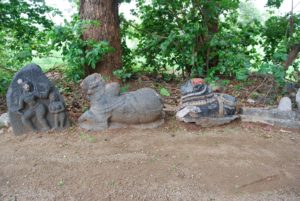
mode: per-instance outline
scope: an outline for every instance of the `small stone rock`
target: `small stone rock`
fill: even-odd
[[[300,88],[299,88],[297,93],[296,96],[296,101],[299,112],[300,110]]]
[[[10,125],[10,123],[8,113],[3,113],[0,117],[0,128],[3,128],[11,126]]]
[[[255,104],[256,101],[252,99],[247,99],[247,102],[250,104]]]
[[[278,106],[278,110],[283,111],[292,111],[292,102],[290,98],[288,97],[283,97],[280,101]]]

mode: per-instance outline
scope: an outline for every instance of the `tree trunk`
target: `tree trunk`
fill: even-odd
[[[114,48],[114,51],[103,57],[101,61],[98,62],[95,69],[88,68],[87,71],[88,74],[95,72],[97,72],[111,79],[114,79],[113,72],[114,70],[120,68],[122,64],[121,51],[121,45],[120,30],[118,12],[118,0],[80,0],[80,18],[83,20],[96,20],[100,22],[100,26],[91,26],[83,35],[83,39],[94,39],[98,41],[104,40],[109,42],[110,46]]]
[[[286,70],[287,69],[288,69],[289,66],[292,65],[297,58],[298,54],[300,51],[300,44],[296,44],[298,45],[294,45],[291,49],[289,53],[288,57],[284,64]]]

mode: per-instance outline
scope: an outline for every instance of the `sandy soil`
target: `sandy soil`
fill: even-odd
[[[251,124],[235,123],[217,128],[203,129],[193,125],[184,125],[174,120],[168,120],[164,127],[151,130],[143,130],[125,129],[94,133],[85,132],[76,127],[71,128],[62,133],[34,134],[16,137],[10,132],[0,133],[0,200],[14,201],[73,200],[91,201],[96,200],[117,201],[128,201],[132,200],[145,201],[196,201],[203,200],[207,201],[246,200],[300,200],[300,132]]]

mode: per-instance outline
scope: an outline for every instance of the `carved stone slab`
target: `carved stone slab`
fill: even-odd
[[[57,88],[54,85],[43,73],[40,67],[35,64],[29,64],[16,73],[11,83],[6,96],[8,108],[9,118],[15,135],[19,135],[31,132],[38,132],[59,129],[57,130],[63,129],[69,126],[68,116],[67,118],[65,103]]]
[[[249,108],[243,107],[245,108],[242,108],[241,116],[241,120],[244,122],[252,122],[257,123],[255,122],[262,123],[277,126],[287,128],[296,128],[296,129],[300,128],[300,112],[292,111],[281,111],[275,108],[276,109],[256,108]]]

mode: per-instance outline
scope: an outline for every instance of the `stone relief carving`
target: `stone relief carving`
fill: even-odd
[[[14,133],[18,135],[29,132],[47,131],[51,129],[64,128],[68,126],[68,121],[64,104],[64,101],[55,87],[43,73],[40,67],[35,64],[29,64],[18,72],[16,73],[7,93],[7,101],[9,113],[9,117],[11,122]]]

